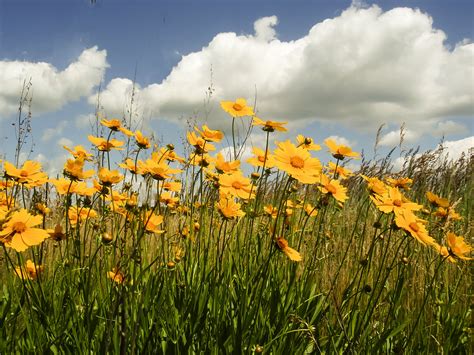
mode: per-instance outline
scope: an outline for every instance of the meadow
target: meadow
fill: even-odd
[[[126,353],[207,354],[246,353],[291,354],[320,353],[431,353],[472,354],[472,275],[471,260],[473,154],[448,162],[440,150],[420,154],[409,151],[402,171],[392,172],[391,156],[368,160],[361,154],[328,138],[322,143],[296,133],[293,140],[280,141],[278,133],[286,130],[285,123],[259,119],[244,99],[220,103],[227,114],[232,133],[227,137],[232,146],[228,157],[218,153],[225,139],[224,134],[205,125],[190,126],[181,156],[172,142],[158,142],[135,128],[130,120],[109,118],[98,115],[94,130],[88,137],[91,146],[64,147],[70,154],[61,177],[48,176],[37,161],[19,161],[28,133],[28,120],[21,115],[16,123],[18,141],[14,158],[1,161],[0,196],[1,291],[0,296],[0,353]],[[251,131],[262,129],[266,136],[265,146],[252,147],[252,158],[241,159]],[[350,171],[346,166],[351,160],[360,163],[359,172]],[[321,158],[330,159],[330,163],[322,165]]]

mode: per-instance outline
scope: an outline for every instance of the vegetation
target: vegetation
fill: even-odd
[[[204,125],[187,132],[187,157],[181,157],[171,144],[159,146],[125,120],[98,118],[97,133],[88,137],[94,149],[64,147],[72,154],[64,166],[64,177],[55,179],[47,176],[38,162],[18,160],[29,120],[18,120],[18,148],[14,164],[3,160],[0,187],[1,294],[0,299],[0,353],[213,353],[402,353],[472,353],[472,269],[469,264],[471,248],[463,236],[471,235],[472,208],[473,156],[465,156],[456,162],[445,161],[438,150],[420,156],[410,153],[400,173],[392,174],[389,159],[362,161],[359,173],[351,172],[345,164],[350,159],[360,159],[360,154],[327,138],[324,151],[310,137],[298,136],[295,141],[278,142],[273,152],[268,147],[286,123],[259,120],[244,99],[220,103],[230,116],[232,147],[231,156],[211,155],[225,135]],[[242,153],[251,130],[261,128],[267,136],[265,147],[252,147],[253,157],[241,163]],[[324,167],[316,156],[329,153],[333,160]],[[241,171],[244,163],[254,169],[250,175]]]

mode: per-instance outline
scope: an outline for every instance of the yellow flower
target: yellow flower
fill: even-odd
[[[102,125],[109,128],[113,131],[120,131],[129,137],[133,136],[133,132],[123,127],[118,119],[114,119],[108,120],[102,119],[100,122]]]
[[[314,143],[313,139],[309,137],[306,137],[302,135],[297,135],[296,139],[298,144],[298,147],[302,147],[308,150],[312,150],[317,151],[321,149],[320,145]]]
[[[162,186],[164,190],[174,192],[179,192],[181,189],[182,185],[180,181],[165,181]]]
[[[320,175],[322,167],[320,162],[317,158],[313,158],[307,150],[301,147],[295,147],[288,139],[287,141],[278,143],[278,147],[274,153],[276,167],[288,173],[292,177],[303,183],[310,184],[315,183]]]
[[[74,158],[79,159],[86,160],[90,161],[92,156],[94,156],[92,154],[88,153],[82,145],[77,145],[72,149],[66,146],[63,146],[64,150],[65,149],[72,154]]]
[[[125,277],[123,273],[118,270],[120,269],[116,268],[113,268],[111,272],[110,270],[108,273],[108,276],[110,279],[118,284],[123,284]]]
[[[449,232],[447,236],[447,242],[450,252],[456,257],[465,260],[472,260],[472,258],[465,255],[468,255],[472,252],[473,248],[465,242],[464,238],[455,234],[451,232]]]
[[[175,208],[178,204],[179,202],[179,198],[177,197],[171,196],[173,195],[169,192],[162,192],[160,196],[159,195],[160,202],[161,202],[167,205],[167,207],[171,208]]]
[[[288,130],[282,126],[288,123],[286,122],[285,122],[264,121],[259,118],[255,116],[254,115],[252,125],[257,126],[262,126],[262,130],[265,131],[270,132],[274,132],[275,130],[284,132]]]
[[[275,166],[275,164],[274,158],[267,150],[267,154],[265,156],[265,151],[259,148],[253,146],[252,151],[254,155],[254,156],[248,159],[247,162],[252,165],[256,167],[262,167],[265,165],[266,170]]]
[[[221,153],[218,153],[216,159],[215,164],[216,170],[220,173],[232,173],[238,170],[240,166],[240,161],[238,160],[230,161],[226,161]]]
[[[403,178],[386,178],[387,183],[391,186],[394,187],[405,189],[409,190],[409,185],[411,185],[413,181],[413,180],[409,178],[405,178],[401,177]]]
[[[4,167],[6,175],[19,183],[26,184],[27,187],[33,187],[40,186],[48,181],[48,177],[45,173],[41,171],[41,164],[27,159],[21,168],[17,169],[14,165],[7,161],[4,162]]]
[[[275,207],[271,205],[266,205],[265,207],[264,205],[264,210],[265,214],[269,215],[270,216],[274,219],[277,218],[278,214],[278,209]]]
[[[116,184],[123,180],[123,175],[122,175],[116,170],[110,170],[104,167],[99,170],[99,171],[98,175],[100,183],[105,186],[112,186],[110,185]]]
[[[343,167],[332,162],[329,162],[328,165],[329,171],[331,174],[335,174],[336,178],[346,179],[352,175],[353,175],[352,171]]]
[[[135,133],[135,139],[137,144],[139,148],[144,149],[146,149],[150,148],[150,143],[148,138],[144,136],[143,135],[141,131],[137,130]]]
[[[276,241],[277,245],[281,251],[282,251],[287,255],[290,260],[298,262],[302,260],[302,257],[300,253],[294,249],[290,247],[289,246],[287,241],[282,237],[280,237],[276,239]]]
[[[219,202],[216,205],[218,209],[222,216],[226,219],[231,219],[241,217],[245,215],[245,214],[246,213],[241,210],[241,204],[235,202],[234,198],[230,195],[221,195]]]
[[[433,238],[429,236],[424,224],[423,223],[424,221],[418,218],[409,210],[404,209],[399,213],[395,215],[395,222],[398,227],[403,229],[409,233],[422,244],[434,246],[436,242]]]
[[[251,193],[252,187],[250,179],[244,177],[240,171],[237,171],[231,174],[222,174],[219,178],[220,192],[225,195],[230,194],[237,197],[244,199],[254,198],[254,192]]]
[[[221,104],[222,109],[228,113],[233,117],[253,116],[254,114],[253,110],[251,107],[247,106],[246,100],[242,98],[238,98],[235,102],[229,101],[222,101]]]
[[[160,150],[152,153],[152,160],[154,160],[157,162],[161,162],[162,160],[173,161],[177,161],[181,163],[185,163],[185,159],[177,154],[174,150],[168,149],[162,147],[162,148],[158,149]]]
[[[63,174],[73,180],[82,180],[87,179],[94,175],[95,172],[93,170],[83,171],[84,165],[84,160],[82,159],[77,158],[75,159],[68,159],[64,167]]]
[[[447,218],[454,220],[462,220],[462,217],[451,207],[446,209],[442,207],[440,207],[435,211],[434,215],[443,219],[449,219]]]
[[[145,215],[144,221],[145,227],[145,229],[147,232],[159,234],[164,233],[164,231],[159,229],[158,227],[163,221],[163,216],[159,215],[157,215],[151,211],[147,211]]]
[[[448,260],[448,261],[452,263],[456,263],[456,259],[452,256],[449,250],[446,246],[441,245],[437,243],[436,242],[433,246],[434,249],[444,258]]]
[[[307,216],[309,217],[313,217],[317,216],[318,212],[318,211],[315,207],[308,203],[307,203],[304,208],[304,210]]]
[[[328,138],[324,142],[329,149],[331,153],[335,159],[342,160],[346,157],[360,158],[360,154],[356,152],[353,152],[351,148],[347,146],[343,145],[339,145],[333,140]]]
[[[321,174],[320,184],[322,184],[317,188],[324,194],[329,194],[333,196],[338,202],[343,203],[347,200],[348,196],[347,195],[347,188],[341,185],[339,181],[328,178],[325,174]]]
[[[68,211],[68,216],[70,224],[74,226],[79,222],[85,221],[90,218],[95,218],[98,216],[97,212],[93,209],[85,207],[81,207],[71,206]]]
[[[34,280],[44,271],[44,266],[40,265],[36,265],[29,259],[28,259],[25,266],[15,268],[15,274],[23,280],[27,279]]]
[[[220,142],[223,138],[224,136],[222,132],[218,130],[215,130],[209,129],[207,125],[203,125],[201,130],[199,130],[196,126],[195,129],[201,136],[205,141],[210,142]]]
[[[403,196],[398,188],[394,187],[388,187],[387,191],[384,195],[378,196],[369,196],[379,210],[385,213],[389,213],[394,212],[396,215],[401,213],[403,211],[416,211],[421,210],[422,206],[418,204],[410,202]]]
[[[382,195],[386,194],[387,192],[387,187],[384,182],[379,179],[376,177],[368,177],[364,175],[359,175],[365,180],[368,182],[368,186],[367,186],[371,194]]]
[[[207,142],[204,138],[200,137],[199,137],[193,132],[188,132],[187,135],[187,139],[190,145],[194,146],[195,149],[197,154],[201,154],[206,153],[210,151],[214,151],[216,149],[215,146],[210,143]]]
[[[28,213],[27,209],[20,209],[19,211],[13,212],[8,220],[4,223],[0,232],[0,242],[2,242],[8,247],[10,247],[20,252],[26,250],[28,247],[40,244],[50,235],[45,230],[38,228],[32,228],[42,223],[43,218],[40,214],[35,216]]]
[[[139,160],[138,160],[136,164],[135,163],[132,159],[128,158],[124,161],[124,162],[119,164],[119,166],[129,171],[133,174],[136,174],[141,175],[143,172],[141,168],[143,165],[143,161]]]
[[[110,151],[111,149],[122,150],[124,149],[119,147],[124,146],[124,142],[116,139],[109,139],[108,142],[105,138],[99,137],[95,137],[91,135],[88,135],[88,137],[89,141],[97,147],[99,151]]]
[[[158,163],[154,160],[148,159],[143,165],[142,170],[144,174],[150,174],[151,177],[156,180],[164,180],[172,177],[173,174],[179,173],[183,170],[171,168],[165,161]]]
[[[426,194],[426,196],[429,202],[433,205],[437,207],[447,208],[451,205],[450,204],[449,200],[440,197],[433,193],[429,191],[427,191]]]
[[[42,203],[37,203],[35,206],[37,211],[41,213],[42,215],[46,215],[50,213],[51,213],[51,209],[47,207],[47,206]]]

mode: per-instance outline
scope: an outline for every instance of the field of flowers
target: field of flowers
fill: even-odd
[[[182,157],[171,142],[157,143],[126,121],[97,116],[97,131],[88,136],[91,146],[64,147],[70,154],[61,177],[48,177],[38,161],[19,161],[22,142],[21,121],[18,125],[18,145],[14,159],[1,161],[0,196],[1,291],[0,296],[0,353],[230,353],[302,354],[307,353],[472,353],[472,276],[471,259],[473,156],[466,156],[455,162],[442,161],[437,151],[409,159],[400,173],[391,174],[389,158],[368,162],[357,152],[328,138],[320,145],[311,138],[298,135],[295,140],[279,141],[278,131],[286,131],[285,122],[262,121],[244,99],[220,103],[229,116],[231,149],[228,157],[218,152],[225,135],[204,125],[190,128]],[[265,147],[252,147],[252,158],[241,158],[252,129],[262,129],[266,135]],[[362,167],[357,173],[347,169],[347,161],[358,159]],[[317,156],[332,158],[325,166]]]

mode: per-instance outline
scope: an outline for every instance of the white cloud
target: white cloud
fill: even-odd
[[[84,129],[88,128],[87,129],[91,127],[96,118],[94,114],[81,114],[77,116],[76,116],[75,120],[74,120],[76,128]]]
[[[356,144],[356,142],[353,142],[344,137],[334,135],[329,137],[326,139],[331,139],[337,143],[335,144],[348,146],[350,147],[354,147]]]
[[[438,123],[433,132],[433,135],[438,137],[447,136],[452,134],[456,134],[464,132],[468,129],[463,125],[459,123],[455,122],[451,120],[447,120],[447,121],[438,122]]]
[[[465,40],[451,50],[444,45],[446,34],[434,27],[432,18],[418,10],[407,8],[396,8],[384,13],[378,6],[364,7],[357,2],[336,17],[315,24],[305,36],[292,41],[282,41],[276,38],[274,27],[278,21],[275,16],[263,18],[255,21],[255,35],[238,35],[234,33],[219,33],[200,51],[185,55],[162,82],[136,89],[142,107],[149,109],[153,117],[178,121],[203,112],[204,95],[211,82],[211,66],[214,92],[209,123],[213,128],[228,129],[229,120],[219,107],[219,101],[245,97],[252,103],[257,88],[257,109],[261,118],[292,121],[313,119],[335,121],[373,131],[383,122],[406,122],[411,126],[430,127],[448,116],[469,117],[473,115],[474,95],[472,83],[465,78],[474,76],[474,44]],[[132,80],[117,77],[109,83],[102,95],[103,108],[112,112],[122,112],[127,105]],[[96,102],[93,95],[90,102]]]
[[[41,139],[43,142],[47,142],[56,137],[62,134],[62,133],[67,125],[67,121],[60,121],[56,126],[56,127],[44,129]]]
[[[32,110],[34,114],[55,111],[69,102],[78,100],[82,97],[89,96],[102,79],[106,68],[108,67],[105,50],[99,50],[96,46],[83,51],[79,57],[66,68],[60,71],[52,65],[44,62],[0,61],[0,115],[9,115],[17,112],[23,82],[31,79],[32,86],[30,92],[32,96]]]
[[[400,130],[394,130],[384,135],[380,138],[379,145],[382,146],[394,147],[400,144],[401,134]],[[421,135],[418,131],[414,131],[409,129],[403,129],[403,143],[412,143],[416,141]]]
[[[65,146],[72,147],[73,145],[73,141],[71,139],[64,137],[63,137],[58,140],[58,145],[62,147]]]

